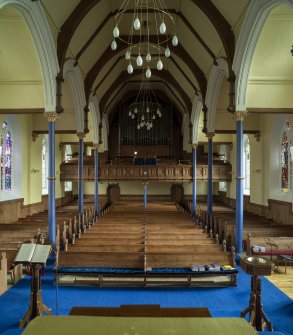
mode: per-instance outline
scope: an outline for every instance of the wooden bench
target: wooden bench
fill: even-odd
[[[212,317],[208,309],[209,308],[163,308],[158,305],[122,305],[119,307],[83,307],[75,306],[70,310],[69,315],[99,316],[131,317]]]

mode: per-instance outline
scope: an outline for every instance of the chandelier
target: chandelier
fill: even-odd
[[[152,130],[155,120],[162,117],[162,107],[158,101],[153,91],[149,82],[142,80],[140,88],[135,100],[135,101],[128,106],[128,115],[131,119],[136,121],[136,127],[138,130],[143,129]]]
[[[151,63],[156,63],[157,70],[161,71],[164,66],[162,59],[163,55],[168,58],[172,55],[169,46],[171,42],[174,47],[179,43],[175,30],[175,21],[168,11],[163,0],[124,0],[120,8],[114,18],[115,24],[113,31],[114,38],[111,44],[111,50],[117,50],[119,41],[128,48],[125,53],[125,58],[128,62],[127,70],[130,75],[134,70],[133,64],[136,64],[138,68],[144,67],[146,78],[151,78]],[[130,31],[128,36],[124,36],[120,33],[124,13],[133,13],[131,22]],[[134,6],[131,8],[127,6],[134,1]],[[125,18],[124,22],[130,21]]]

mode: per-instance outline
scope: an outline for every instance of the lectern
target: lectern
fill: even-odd
[[[248,312],[249,314],[249,323],[259,331],[263,331],[266,327],[270,331],[274,330],[272,324],[269,320],[264,312],[262,307],[261,294],[261,282],[260,275],[271,275],[273,263],[269,260],[259,257],[252,256],[254,257],[248,257],[240,258],[240,265],[243,270],[248,274],[252,274],[251,281],[251,288],[249,305],[246,309],[241,312],[241,316],[243,319]]]
[[[19,328],[24,328],[24,326],[37,316],[42,316],[43,311],[51,315],[51,310],[44,305],[42,301],[41,283],[40,276],[40,267],[45,264],[49,255],[51,251],[51,245],[32,244],[32,243],[29,244],[23,243],[20,248],[15,259],[14,264],[23,264],[30,267],[31,271],[31,284],[30,303],[28,309],[21,320],[20,319]]]

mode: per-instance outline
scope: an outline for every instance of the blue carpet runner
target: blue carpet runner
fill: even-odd
[[[241,311],[247,307],[249,301],[250,285],[250,276],[245,274],[239,267],[238,282],[238,287],[202,288],[109,288],[104,287],[100,288],[96,287],[59,287],[58,292],[58,315],[67,315],[73,306],[119,306],[122,304],[159,304],[163,307],[207,307],[210,311],[213,317],[239,317]],[[30,290],[30,277],[27,276],[0,297],[0,334],[11,335],[15,335],[20,334],[18,328],[18,323],[28,307]],[[293,301],[267,280],[262,277],[262,292],[263,308],[273,325],[275,331],[279,331],[286,335],[293,335]],[[50,260],[42,279],[42,290],[44,303],[56,314],[56,290],[53,282],[52,265]]]

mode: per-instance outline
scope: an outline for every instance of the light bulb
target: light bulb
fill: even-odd
[[[150,111],[149,107],[146,108],[146,113],[149,113]]]
[[[126,60],[130,60],[131,56],[131,54],[129,50],[127,50],[125,54],[125,56]]]
[[[152,122],[151,124],[150,122],[150,128],[154,127],[153,126]]]
[[[172,44],[173,46],[177,46],[178,44],[178,38],[175,34],[172,39]]]
[[[143,64],[143,60],[140,54],[139,54],[136,60],[137,66],[142,66]]]
[[[113,51],[117,49],[117,44],[115,40],[116,39],[114,39],[111,44],[111,48]]]
[[[164,22],[162,22],[159,28],[161,34],[165,34],[166,32],[166,26]]]
[[[161,114],[160,113],[159,107],[157,110],[157,115]]]
[[[144,115],[143,114],[141,118],[142,120],[143,122],[145,118],[144,119]]]
[[[169,47],[167,47],[165,51],[165,57],[168,57],[166,58],[170,57],[171,53]]]
[[[149,66],[146,72],[146,78],[150,78],[151,76],[151,71]]]
[[[156,118],[155,113],[152,118],[154,121]]]
[[[137,17],[134,21],[133,25],[135,30],[139,30],[141,25],[139,18]]]
[[[139,130],[141,126],[140,125],[139,123],[137,126],[138,131]]]
[[[160,58],[159,59],[157,63],[157,68],[158,70],[162,70],[163,68],[163,64]]]
[[[118,38],[119,36],[119,29],[117,25],[116,25],[113,31],[113,34],[114,38]]]
[[[144,124],[142,121],[140,124],[141,128],[145,125]]]
[[[130,74],[134,73],[133,72],[133,67],[131,63],[130,62],[127,68],[127,72]]]
[[[146,61],[149,62],[150,62],[152,58],[150,53],[149,52],[146,56]]]
[[[134,113],[137,114],[138,113],[138,109],[136,108],[135,107]]]
[[[135,115],[133,113],[131,117],[133,120],[135,117]]]
[[[132,114],[130,110],[128,114],[131,118],[131,116]]]

